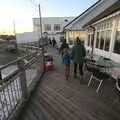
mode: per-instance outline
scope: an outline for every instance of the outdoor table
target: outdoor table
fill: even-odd
[[[109,59],[107,59],[103,57],[99,56],[95,57],[94,56],[92,57],[88,57],[87,56],[86,61],[93,65],[103,68],[120,68],[120,63],[115,62]]]
[[[90,57],[87,57],[86,60],[88,63],[99,68],[99,69],[108,74],[114,79],[116,80],[116,87],[120,92],[120,81],[119,83],[120,77],[120,71],[119,73],[120,69],[120,63],[115,62],[109,59],[105,58],[101,56],[94,56]],[[119,69],[116,69],[117,68]]]

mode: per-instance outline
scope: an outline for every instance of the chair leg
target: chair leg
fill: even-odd
[[[93,74],[92,74],[88,83],[88,87],[89,87],[93,77]]]
[[[99,85],[96,91],[98,93],[103,81],[104,80],[101,80]]]

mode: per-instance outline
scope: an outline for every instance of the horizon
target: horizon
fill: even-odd
[[[92,5],[98,1],[99,0],[83,0],[85,1],[79,0],[64,0],[66,1],[60,0],[45,0],[47,1],[41,0],[25,0],[27,1],[21,0],[5,0],[7,1],[1,0],[0,3],[0,12],[1,16],[0,23],[0,34],[12,34],[13,36],[14,32],[13,21],[15,21],[16,34],[17,33],[32,32],[33,30],[33,18],[39,18],[38,9],[38,2],[40,2],[41,8],[41,13],[42,17],[75,17],[79,15],[87,9]]]

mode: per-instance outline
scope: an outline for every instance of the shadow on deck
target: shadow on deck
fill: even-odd
[[[60,62],[60,58],[57,54],[52,48],[51,52],[55,54],[54,59],[55,57],[55,70],[53,71],[47,72],[44,77],[44,81],[39,86],[35,92],[35,93],[27,104],[25,108],[22,112],[22,115],[20,115],[19,120],[120,120],[120,114],[119,116],[120,110],[120,104],[118,101],[118,95],[116,90],[114,86],[114,81],[105,81],[100,92],[101,93],[96,93],[95,90],[95,86],[88,88],[87,85],[89,77],[89,75],[86,71],[86,78],[84,81],[80,81],[80,78],[76,79],[74,79],[72,73],[71,74],[71,78],[67,81],[65,80],[63,70],[61,66],[62,66]]]

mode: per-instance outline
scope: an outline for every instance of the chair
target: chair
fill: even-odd
[[[96,90],[97,94],[98,93],[102,84],[104,79],[108,78],[110,76],[106,73],[99,70],[101,69],[94,67],[88,67],[88,69],[87,67],[88,71],[92,73],[88,83],[88,88],[90,85],[92,80],[95,80],[99,82],[99,84]]]
[[[116,87],[119,92],[120,92],[120,78],[118,78],[116,82]]]

